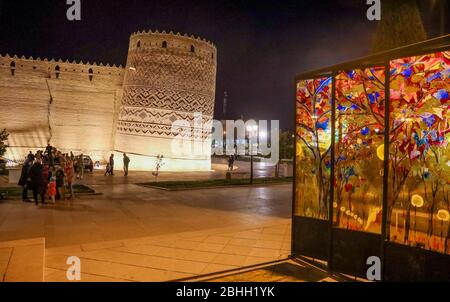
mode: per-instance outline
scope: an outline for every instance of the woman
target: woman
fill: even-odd
[[[55,175],[56,177],[56,200],[60,200],[62,198],[64,201],[65,199],[65,186],[64,188],[65,182],[65,172],[64,174],[65,167],[57,166]]]
[[[74,166],[73,162],[70,158],[66,158],[65,169],[65,179],[67,184],[68,190],[69,188],[70,195],[69,199],[75,198],[74,197],[73,189],[74,173]]]

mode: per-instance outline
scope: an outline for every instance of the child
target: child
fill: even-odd
[[[62,166],[57,166],[56,177],[56,199],[59,200],[62,198],[65,200],[65,191],[64,187],[65,181],[65,175],[64,170],[60,167]]]
[[[56,186],[56,178],[52,176],[48,184],[48,191],[47,193],[52,203],[55,204],[55,197],[57,193]]]
[[[106,171],[104,175],[107,176],[107,175],[111,175],[111,166],[109,162],[108,162],[106,167]]]

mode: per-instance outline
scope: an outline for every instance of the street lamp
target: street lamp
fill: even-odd
[[[258,133],[258,126],[256,125],[248,125],[247,128],[248,133],[249,131],[248,140],[249,144],[250,160],[251,158],[250,167],[250,184],[253,184],[253,177],[254,179],[253,170],[253,139],[250,138],[255,138],[257,133]]]

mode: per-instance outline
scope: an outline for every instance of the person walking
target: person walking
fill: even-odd
[[[129,168],[130,159],[126,154],[125,152],[123,155],[123,162],[124,172],[124,176],[128,176],[128,172]]]
[[[109,159],[110,171],[110,175],[114,176],[114,154],[111,154],[110,158]]]
[[[41,159],[36,159],[33,164],[29,172],[30,184],[33,191],[33,195],[35,204],[38,205],[38,196],[42,197],[41,198],[42,204],[45,204],[45,198],[46,188],[44,188],[44,184],[43,171],[44,168],[42,164]]]
[[[29,173],[34,160],[34,155],[30,154],[29,154],[26,159],[22,168],[21,175],[19,180],[18,185],[22,187],[22,201],[25,202],[31,202],[28,198],[28,190],[31,189],[30,184]]]
[[[74,169],[73,162],[69,159],[71,158],[66,158],[65,173],[65,178],[68,190],[69,190],[70,195],[69,199],[73,199],[74,197],[73,187],[74,175]]]
[[[106,166],[106,170],[104,176],[110,175],[111,173],[111,169],[109,161]]]

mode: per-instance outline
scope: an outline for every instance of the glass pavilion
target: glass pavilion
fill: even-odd
[[[293,214],[293,254],[326,261],[329,267],[344,273],[365,277],[368,257],[379,256],[383,264],[383,280],[450,280],[450,79],[450,35],[415,44],[299,75],[295,81],[296,103],[296,151]]]

